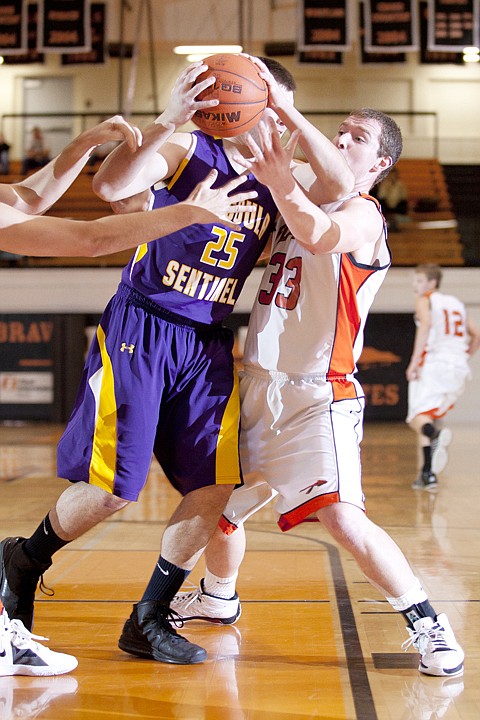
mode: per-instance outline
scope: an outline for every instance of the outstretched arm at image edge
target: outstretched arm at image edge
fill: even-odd
[[[141,145],[141,134],[139,130],[125,121],[121,116],[114,116],[92,128],[84,131],[68,144],[60,154],[46,165],[18,183],[0,185],[0,201],[25,213],[33,215],[38,215],[47,211],[65,192],[78,176],[88,160],[92,151],[99,145],[114,140],[120,141],[124,140],[132,152]]]
[[[204,180],[196,186],[188,198],[183,202],[148,212],[139,212],[102,218],[91,221],[79,221],[60,218],[30,216],[8,206],[0,207],[0,243],[0,249],[17,254],[37,256],[82,256],[91,257],[110,254],[134,247],[172,233],[193,223],[204,224],[220,222],[234,229],[239,227],[227,219],[246,207],[242,203],[257,196],[255,191],[239,192],[232,196],[228,195],[244,182],[245,176],[236,178],[219,188],[211,188],[217,178],[217,172],[213,169]]]

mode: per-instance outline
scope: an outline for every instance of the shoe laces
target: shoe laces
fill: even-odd
[[[172,625],[177,628],[181,628],[184,626],[184,622],[180,614],[173,609],[169,607],[167,607],[165,612],[162,611],[161,618],[169,630],[176,634],[176,632],[172,626]]]
[[[40,576],[38,588],[43,594],[49,597],[53,597],[55,594],[55,592],[53,588],[51,588],[44,583],[44,579],[43,574]]]
[[[409,630],[410,634],[410,638],[403,643],[401,646],[405,653],[412,645],[421,653],[425,653],[429,642],[433,645],[433,651],[439,651],[451,649],[448,644],[445,635],[445,631],[437,621],[431,628],[421,627],[417,630]]]
[[[43,636],[33,634],[27,629],[19,619],[13,619],[9,621],[9,627],[12,634],[18,643],[22,646],[27,646],[35,648],[37,644],[35,640],[48,640],[48,638]]]

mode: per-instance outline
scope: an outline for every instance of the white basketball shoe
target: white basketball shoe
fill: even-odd
[[[35,641],[48,639],[34,635],[28,631],[20,620],[16,619],[10,620],[4,609],[0,617],[0,676],[24,675],[31,676],[46,676],[59,675],[70,672],[78,666],[78,660],[73,656],[53,651]]]
[[[452,431],[448,428],[443,428],[436,437],[431,440],[431,469],[434,474],[442,472],[445,468],[448,462],[448,453],[447,449],[451,442],[452,438]]]
[[[241,604],[237,593],[230,599],[219,598],[209,594],[204,591],[204,582],[202,578],[199,587],[190,592],[177,593],[170,604],[171,608],[176,611],[183,621],[196,620],[201,620],[213,623],[226,625],[233,624],[238,620],[241,614]]]
[[[453,631],[445,614],[439,614],[435,620],[430,617],[421,618],[415,622],[413,630],[407,627],[410,637],[402,646],[406,651],[412,644],[422,657],[418,668],[420,672],[427,675],[450,677],[461,675],[463,671],[464,652],[456,640]]]

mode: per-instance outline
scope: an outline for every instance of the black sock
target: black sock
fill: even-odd
[[[435,438],[438,434],[438,432],[434,425],[431,423],[426,423],[422,426],[421,430],[422,434],[431,439]]]
[[[409,627],[413,629],[413,623],[421,618],[427,617],[431,617],[436,621],[436,614],[428,599],[420,603],[413,605],[406,609],[401,611],[401,613],[404,617],[408,623]]]
[[[175,594],[177,593],[190,571],[184,569],[172,564],[160,556],[150,580],[146,588],[142,597],[141,602],[154,600],[161,601],[169,605]]]
[[[425,446],[422,448],[423,452],[424,460],[424,464],[422,470],[424,472],[430,472],[431,470],[431,446],[429,445],[430,446]]]
[[[24,542],[23,547],[26,554],[32,559],[44,564],[50,564],[54,553],[70,542],[62,539],[55,533],[51,525],[48,514],[34,532],[31,537]]]

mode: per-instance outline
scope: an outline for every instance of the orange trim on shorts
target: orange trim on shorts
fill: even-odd
[[[220,518],[218,525],[222,532],[227,536],[232,535],[234,531],[238,529],[238,526],[231,522],[223,515]]]
[[[454,404],[453,404],[443,412],[440,412],[438,408],[434,408],[430,410],[426,411],[422,411],[417,414],[422,415],[424,415],[422,414],[428,415],[435,419],[439,419],[445,417],[445,416],[448,412],[454,408]]]
[[[290,530],[298,524],[305,520],[308,516],[324,507],[340,502],[338,491],[319,496],[311,499],[289,512],[281,515],[278,521],[278,525],[283,532]]]
[[[352,381],[346,378],[340,379],[335,378],[330,380],[332,388],[333,398],[334,401],[338,401],[348,399],[354,399],[358,398],[357,387]]]

